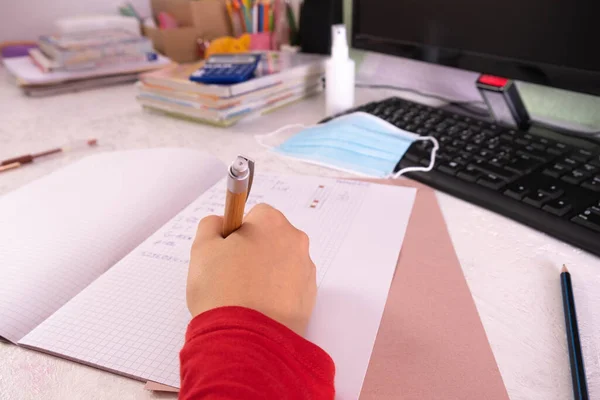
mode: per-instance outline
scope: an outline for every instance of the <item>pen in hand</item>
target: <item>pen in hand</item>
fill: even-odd
[[[229,168],[227,182],[227,191],[225,209],[223,223],[223,238],[227,237],[241,227],[243,219],[246,201],[251,189],[254,175],[254,161],[244,156],[238,156]]]

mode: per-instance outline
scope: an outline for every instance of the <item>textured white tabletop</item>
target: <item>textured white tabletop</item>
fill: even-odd
[[[563,262],[569,265],[574,283],[591,398],[600,398],[600,259],[498,215],[440,193],[439,198],[454,244],[511,399],[544,400],[563,400],[572,398],[571,383],[558,270]],[[254,139],[255,134],[266,133],[291,123],[313,124],[323,117],[324,104],[322,96],[307,100],[267,116],[245,122],[231,129],[220,129],[143,112],[136,102],[134,86],[123,86],[41,99],[25,98],[9,81],[5,71],[0,66],[0,159],[58,146],[72,140],[94,137],[100,141],[100,148],[53,158],[0,176],[0,196],[92,152],[167,146],[175,146],[207,150],[227,163],[240,152],[255,158],[262,171],[339,176],[338,172],[278,158],[259,146]],[[0,343],[0,399],[131,399],[174,398],[174,395],[154,394],[143,390],[143,383],[9,344]],[[360,90],[357,94],[359,102],[390,96],[389,92]]]

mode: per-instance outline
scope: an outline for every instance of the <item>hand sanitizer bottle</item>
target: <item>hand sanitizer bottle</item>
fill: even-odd
[[[350,58],[348,54],[348,41],[346,38],[346,27],[343,25],[333,25],[331,32],[331,59],[328,60],[325,75],[325,99],[327,116],[332,116],[348,110],[354,106],[354,81],[355,77],[354,62]]]
[[[344,25],[334,25],[332,28],[332,46],[331,57],[326,66],[326,112],[327,116],[332,116],[346,111],[354,106],[355,66],[354,61],[349,58],[349,49],[346,34],[346,29]]]

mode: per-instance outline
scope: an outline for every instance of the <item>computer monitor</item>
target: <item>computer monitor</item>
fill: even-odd
[[[600,96],[600,21],[600,1],[594,0],[373,0],[353,0],[353,18],[352,39],[354,48],[368,50],[421,60],[453,67]]]

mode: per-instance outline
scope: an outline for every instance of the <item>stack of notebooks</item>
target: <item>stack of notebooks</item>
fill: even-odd
[[[156,58],[151,41],[147,38],[123,29],[105,30],[82,32],[61,35],[40,37],[38,43],[39,48],[30,50],[30,56],[32,60],[43,72],[62,71],[73,71],[95,69],[103,66],[136,62],[151,61]]]
[[[254,77],[246,82],[230,85],[207,85],[190,81],[189,76],[202,66],[202,62],[188,65],[173,65],[159,71],[143,74],[138,85],[139,93],[137,99],[144,108],[181,118],[190,119],[222,127],[230,126],[249,116],[266,113],[323,91],[323,80],[327,58],[319,55],[286,53],[270,53],[264,55]]]
[[[39,96],[98,87],[119,83],[136,81],[139,73],[162,67],[168,64],[168,60],[157,56],[154,51],[151,40],[126,30],[113,29],[91,31],[52,36],[41,36],[38,42],[38,48],[29,50],[29,56],[4,60],[5,65],[25,94],[33,96]]]

